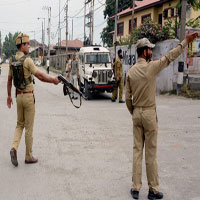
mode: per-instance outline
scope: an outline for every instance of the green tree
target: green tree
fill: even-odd
[[[0,32],[0,57],[2,54],[2,43],[1,34],[1,30]]]
[[[114,23],[115,23],[113,19],[111,19],[109,18],[115,15],[115,10],[116,2],[112,0],[106,0],[105,4],[106,4],[104,12],[104,19],[107,19],[107,25],[103,30],[101,33],[101,37],[103,41],[103,43],[110,47],[111,46],[113,45],[113,37],[111,33],[113,30],[114,32]],[[119,0],[118,5],[118,12],[122,12],[121,11],[126,9],[132,6],[133,0]]]
[[[16,38],[19,33],[17,31],[15,34],[9,33],[10,34],[6,35],[5,40],[3,44],[3,53],[4,53],[6,58],[8,58],[13,55],[15,55],[17,50],[16,45]]]

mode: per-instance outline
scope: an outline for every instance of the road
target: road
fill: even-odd
[[[1,140],[0,151],[0,200],[131,200],[130,192],[131,184],[132,158],[132,148],[133,138],[131,117],[126,108],[125,104],[113,103],[110,100],[110,95],[104,95],[89,101],[84,100],[81,108],[77,109],[72,106],[68,98],[64,97],[62,93],[62,84],[56,86],[52,84],[43,83],[37,80],[35,86],[36,108],[36,113],[34,131],[34,136],[33,155],[39,158],[39,163],[32,165],[24,165],[25,154],[24,135],[23,136],[18,151],[18,158],[19,166],[16,168],[11,165],[9,153],[12,142],[14,130],[16,125],[16,105],[13,87],[13,105],[11,109],[7,109],[6,102],[7,95],[6,86],[8,69],[8,65],[3,65],[0,77],[0,136]],[[158,158],[160,182],[160,189],[165,195],[164,200],[199,200],[200,198],[200,129],[200,101],[181,97],[164,95],[156,97],[159,126],[158,147]],[[143,184],[140,194],[140,199],[147,199],[148,188],[146,178],[145,167],[143,161]]]

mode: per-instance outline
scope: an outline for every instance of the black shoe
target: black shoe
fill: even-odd
[[[130,192],[134,200],[135,199],[139,199],[139,191],[133,190],[131,188]]]
[[[119,103],[125,103],[125,101],[121,100],[119,100]]]
[[[113,102],[117,101],[115,99],[111,99],[112,103]]]
[[[79,98],[77,97],[72,98],[75,100],[76,100]]]
[[[161,192],[156,193],[156,194],[151,190],[149,190],[148,197],[148,199],[152,200],[159,199],[163,199],[163,193]]]
[[[17,156],[17,152],[13,147],[10,151],[11,160],[12,164],[16,167],[18,166]]]

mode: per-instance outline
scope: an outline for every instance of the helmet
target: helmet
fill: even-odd
[[[23,43],[27,43],[31,40],[29,40],[29,35],[21,33],[17,36],[16,41],[16,45],[23,44]]]
[[[145,47],[154,48],[155,46],[155,44],[152,44],[147,38],[143,38],[139,40],[138,41],[136,45],[136,48],[140,48]]]

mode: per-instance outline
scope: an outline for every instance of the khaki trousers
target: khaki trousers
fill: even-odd
[[[114,100],[116,98],[118,91],[118,86],[119,88],[119,101],[123,100],[122,99],[123,93],[123,78],[121,78],[117,87],[113,90],[112,99]]]
[[[75,75],[71,75],[71,82],[74,87],[78,88],[78,81],[76,73]],[[72,97],[78,97],[78,94],[72,90],[72,91],[71,94],[72,92]]]
[[[132,180],[133,182],[132,189],[135,190],[139,191],[142,185],[142,169],[143,149],[145,145],[145,155],[146,171],[148,183],[149,188],[150,188],[156,193],[158,192],[159,180],[158,176],[157,157],[157,128],[158,130],[157,123],[157,116],[155,107],[150,107],[152,108],[135,108],[133,114],[133,139],[134,137],[133,146],[133,163]]]
[[[25,135],[26,153],[25,158],[26,160],[30,160],[32,158],[32,154],[33,134],[33,129],[35,112],[35,108],[34,95],[31,93],[27,93],[25,94],[18,94],[17,97],[16,101],[17,103],[17,124],[14,135],[13,143],[12,147],[16,149],[17,151],[20,142],[23,130],[25,127]]]

